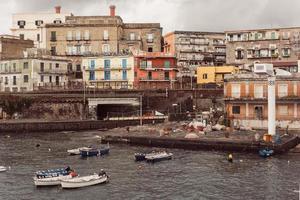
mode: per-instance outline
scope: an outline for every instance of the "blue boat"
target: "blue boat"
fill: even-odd
[[[264,158],[266,158],[272,156],[274,154],[274,150],[266,149],[261,149],[263,150],[259,150],[259,155]]]
[[[69,174],[71,170],[71,168],[69,166],[65,168],[50,169],[37,171],[35,174],[37,178],[56,177],[59,176],[64,176],[69,175]]]
[[[105,155],[109,153],[110,148],[108,144],[106,147],[103,147],[99,149],[95,148],[83,150],[80,150],[80,155],[83,157],[100,156]]]

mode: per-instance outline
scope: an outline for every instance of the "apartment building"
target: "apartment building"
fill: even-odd
[[[263,29],[249,30],[229,31],[225,31],[226,35],[226,60],[227,64],[238,65],[243,66],[247,68],[257,62],[266,63],[273,63],[276,68],[276,62],[278,67],[292,65],[292,63],[296,63],[299,57],[300,47],[300,27],[294,27],[292,28],[281,28]]]
[[[160,52],[154,52],[152,53],[146,52],[142,53],[135,55],[134,80],[134,87],[137,89],[174,89],[177,81],[176,77],[178,70],[176,57],[174,55]]]
[[[0,92],[23,92],[39,90],[46,89],[66,89],[68,85],[68,65],[70,64],[70,60],[59,58],[43,56],[34,56],[28,55],[28,57],[16,59],[9,59],[0,61]]]
[[[11,31],[12,35],[20,37],[22,39],[35,41],[34,42],[35,47],[40,48],[46,48],[46,35],[45,24],[52,23],[56,24],[60,24],[65,22],[65,18],[66,16],[70,16],[73,14],[69,13],[61,13],[61,8],[60,6],[56,6],[54,12],[52,13],[48,12],[26,13],[21,13],[13,14],[12,17],[12,24]]]
[[[224,78],[226,74],[235,74],[239,72],[239,68],[235,66],[199,66],[197,69],[197,84],[218,84],[223,85],[224,81]]]
[[[83,80],[87,87],[106,89],[132,89],[134,80],[134,58],[132,54],[119,54],[119,55],[95,57],[87,57],[83,58],[82,63],[83,69]]]
[[[31,48],[34,46],[33,41],[29,40],[24,40],[19,38],[19,37],[8,35],[0,35],[0,60],[7,59],[19,58],[23,57],[23,52],[26,51],[27,48]]]
[[[243,125],[244,126],[249,126],[253,128],[268,128],[268,112],[267,97],[268,99],[267,90],[267,76],[252,73],[248,74],[244,74],[226,75],[224,87],[225,105],[227,118],[233,121],[235,126]],[[292,129],[300,129],[300,74],[293,74],[291,75],[284,75],[276,76],[276,125],[282,128],[288,127]]]
[[[207,32],[185,31],[175,31],[170,33],[169,33],[164,36],[164,52],[168,53],[175,54],[178,60],[178,64],[181,68],[184,67],[196,67],[200,65],[224,65],[226,61],[226,55],[225,34],[217,32]]]

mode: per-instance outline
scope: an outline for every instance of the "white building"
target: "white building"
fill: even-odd
[[[22,92],[38,90],[43,89],[63,89],[67,88],[68,84],[68,65],[70,61],[65,59],[50,57],[43,56],[39,58],[30,58],[32,57],[18,59],[8,60],[4,60],[0,61],[0,92]]]
[[[50,24],[54,23],[56,24],[65,22],[65,18],[66,16],[70,16],[73,14],[69,13],[61,13],[61,7],[57,6],[54,13],[45,13],[41,12],[37,13],[23,13],[13,14],[12,19],[12,26],[11,31],[13,36],[18,36],[22,39],[28,40],[33,40],[34,42],[35,47],[40,48],[46,48],[46,35],[45,24]]]

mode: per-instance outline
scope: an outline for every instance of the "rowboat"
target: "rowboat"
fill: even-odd
[[[78,188],[90,186],[94,185],[108,182],[108,176],[105,174],[96,174],[95,172],[95,174],[87,176],[77,177],[70,179],[65,179],[61,181],[61,184],[62,188],[70,188],[68,189],[74,188]]]
[[[93,148],[87,147],[79,147],[81,148],[71,149],[66,151],[70,154],[68,155],[80,155],[80,150],[89,150]]]
[[[261,149],[263,150],[259,150],[259,155],[264,158],[266,158],[272,156],[274,152],[274,150],[266,149]]]
[[[60,175],[58,176],[53,177],[49,177],[43,178],[33,177],[34,181],[34,184],[37,186],[53,186],[60,185],[62,180],[72,179],[71,178],[73,177],[70,175],[65,175],[67,176]]]
[[[7,169],[5,166],[0,166],[0,172],[5,172]]]
[[[98,149],[96,148],[94,148],[86,150],[84,149],[85,150],[80,150],[80,155],[83,157],[99,156],[105,155],[109,153],[110,148],[108,144],[106,147],[102,147]]]
[[[155,154],[147,155],[145,157],[146,161],[149,162],[154,162],[152,163],[164,160],[168,160],[172,159],[173,154],[172,153],[168,153],[164,151],[165,152],[160,152]]]

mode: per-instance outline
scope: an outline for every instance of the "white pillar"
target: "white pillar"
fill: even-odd
[[[276,115],[276,104],[275,87],[275,76],[272,76],[268,77],[268,134],[273,135],[275,135],[275,131]]]

